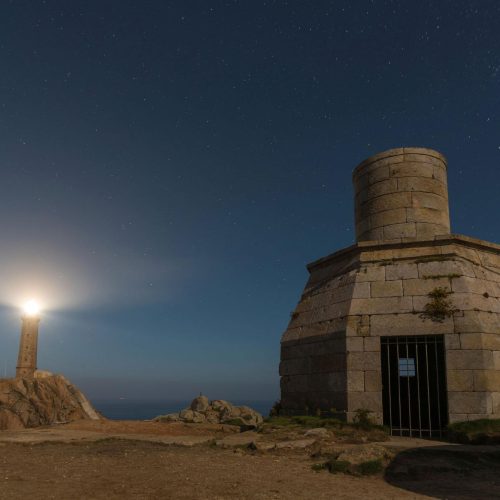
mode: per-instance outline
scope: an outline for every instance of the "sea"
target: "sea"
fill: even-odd
[[[178,412],[183,409],[189,407],[191,400],[157,400],[153,401],[149,400],[144,401],[123,399],[117,400],[92,400],[93,407],[107,418],[113,420],[150,420],[160,415]],[[236,406],[245,405],[250,407],[263,415],[264,417],[268,416],[274,401],[264,401],[232,400],[231,403]]]

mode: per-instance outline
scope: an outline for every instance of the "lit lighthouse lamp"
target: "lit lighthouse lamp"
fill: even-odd
[[[37,354],[38,332],[40,317],[40,305],[34,300],[30,300],[24,304],[23,310],[21,335],[16,373],[16,378],[34,378],[34,374],[37,368]]]

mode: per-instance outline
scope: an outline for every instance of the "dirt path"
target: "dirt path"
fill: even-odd
[[[161,445],[157,443],[122,440],[106,440],[73,444],[51,443],[28,445],[13,443],[0,443],[0,499],[122,499],[126,498],[145,499],[322,499],[342,498],[349,499],[430,498],[408,492],[388,484],[381,478],[362,478],[311,471],[311,459],[301,454],[281,456],[254,454],[201,446],[191,448]]]
[[[193,499],[361,499],[447,498],[455,500],[500,499],[500,446],[462,446],[417,439],[395,438],[376,444],[390,450],[392,458],[384,476],[355,476],[347,474],[332,474],[325,470],[314,472],[311,467],[314,463],[323,463],[337,449],[366,452],[372,445],[343,442],[333,435],[318,441],[305,435],[305,429],[279,429],[275,431],[239,433],[239,428],[234,426],[130,421],[82,421],[69,424],[42,428],[0,432],[0,499]]]

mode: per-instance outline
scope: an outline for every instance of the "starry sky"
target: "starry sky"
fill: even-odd
[[[500,3],[496,0],[330,0],[146,0],[7,0],[0,2],[0,276],[0,368],[3,375],[14,375],[18,346],[21,302],[33,296],[44,305],[39,344],[39,367],[65,374],[92,398],[188,398],[202,391],[212,398],[270,400],[279,397],[279,341],[307,277],[306,263],[354,242],[351,170],[367,156],[397,146],[433,147],[448,156],[452,231],[500,242],[499,204],[500,120]]]

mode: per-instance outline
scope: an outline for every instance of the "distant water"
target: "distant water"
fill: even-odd
[[[124,399],[122,400],[93,400],[92,403],[95,408],[106,417],[113,420],[149,420],[159,415],[177,412],[185,408],[189,407],[191,400],[177,401],[170,400],[162,401],[141,401]],[[274,402],[272,401],[229,401],[236,406],[245,405],[250,407],[261,413],[264,417],[268,416],[270,410]]]

